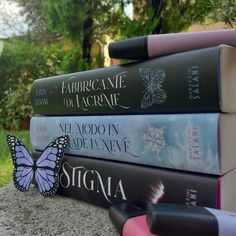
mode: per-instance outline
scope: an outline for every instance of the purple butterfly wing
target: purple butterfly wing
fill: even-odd
[[[51,143],[47,146],[36,162],[36,164],[35,179],[39,189],[40,193],[45,197],[50,196],[57,192],[57,190],[59,186],[59,172],[64,152],[67,146],[68,142],[68,137],[66,136],[61,136],[56,139]]]
[[[26,191],[28,190],[33,179],[34,174],[33,169],[34,162],[30,155],[28,151],[22,142],[14,136],[12,135],[8,135],[7,137],[7,141],[9,146],[12,158],[14,167],[13,177],[13,181],[16,188],[21,191]]]

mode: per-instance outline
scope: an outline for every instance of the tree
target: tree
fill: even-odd
[[[22,35],[25,33],[26,29],[25,21],[25,17],[24,15],[20,16],[17,12],[11,9],[12,6],[15,9],[17,6],[16,2],[12,2],[5,0],[1,0],[0,3],[0,37],[2,38],[6,38],[11,37],[15,35]]]
[[[193,23],[203,23],[207,20],[212,20],[216,22],[221,21],[225,22],[226,26],[232,26],[233,22],[235,22],[236,12],[236,0],[211,0],[207,1],[203,0],[194,0],[196,1],[188,0],[179,0],[173,1],[169,0],[163,1],[163,0],[159,2],[162,9],[156,17],[160,17],[160,23],[156,29],[154,33],[160,33],[177,32],[188,29]],[[153,0],[151,5],[155,6],[154,5],[155,0]]]
[[[79,1],[71,0],[59,1],[49,0],[44,2],[44,14],[48,27],[53,31],[64,35],[69,38],[74,42],[78,42],[82,48],[82,58],[91,64],[91,47],[93,42],[97,40],[103,43],[104,39],[104,35],[114,35],[118,30],[119,26],[122,22],[121,19],[123,18],[124,12],[125,1],[114,0],[94,1],[81,0]]]
[[[226,27],[230,28],[234,28],[232,27],[236,26],[236,0],[216,0],[218,1],[214,1],[215,6],[215,10],[211,13],[210,18],[214,20],[215,21],[220,21],[225,22]]]
[[[75,0],[53,1],[55,0],[34,0],[30,1],[24,0],[10,0],[16,2],[23,8],[22,14],[26,16],[30,29],[31,36],[35,41],[45,39],[49,43],[64,37],[72,41],[73,47],[80,51],[84,63],[91,65],[91,46],[95,41],[104,42],[104,36],[111,36],[111,38],[126,38],[141,35],[173,32],[177,32],[185,30],[193,23],[202,23],[207,19],[212,19],[216,21],[222,20],[231,28],[235,20],[236,11],[235,0],[211,0],[207,1],[203,0],[156,0],[148,1],[132,0],[134,7],[135,16],[132,20],[124,14],[125,7],[131,0],[109,0],[97,1]]]
[[[133,0],[134,8],[134,19],[125,19],[123,25],[120,29],[120,37],[124,38],[137,36],[150,34],[169,33],[184,31],[188,29],[193,23],[203,23],[207,20],[211,20],[216,22],[221,21],[225,22],[227,27],[232,27],[235,22],[236,18],[236,4],[235,0],[211,0],[207,1],[203,0],[159,0],[145,1]]]
[[[7,0],[13,3],[17,3],[21,8],[20,14],[25,17],[25,21],[27,22],[28,30],[26,35],[30,40],[31,41],[37,43],[41,43],[41,44],[45,42],[47,45],[51,45],[49,44],[54,41],[57,36],[49,30],[44,18],[43,17],[43,4],[46,0],[29,0],[31,1],[25,0]]]
[[[5,43],[3,52],[0,58],[0,96],[0,127],[9,128],[13,123],[16,128],[20,128],[23,120],[29,120],[32,113],[32,110],[30,102],[30,90],[32,82],[36,79],[50,76],[58,73],[58,68],[56,65],[55,60],[53,57],[54,65],[51,64],[51,60],[53,55],[52,51],[44,50],[40,46],[33,44],[21,37],[22,38],[13,38]],[[54,50],[55,55],[56,50]]]

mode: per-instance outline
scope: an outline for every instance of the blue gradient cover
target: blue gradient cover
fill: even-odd
[[[79,116],[57,117],[32,117],[30,127],[30,134],[32,147],[36,150],[43,150],[49,142],[59,135],[69,135],[69,143],[65,153],[70,154],[114,160],[170,168],[205,173],[216,174],[220,174],[220,170],[217,138],[218,132],[218,113],[206,113],[204,114],[189,114],[167,115],[138,115],[106,116]]]

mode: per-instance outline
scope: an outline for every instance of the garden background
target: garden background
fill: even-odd
[[[10,182],[12,177],[12,163],[6,141],[6,133],[12,133],[19,137],[29,148],[29,120],[33,113],[30,101],[30,90],[33,80],[40,78],[108,66],[125,62],[109,59],[107,55],[107,46],[110,41],[151,34],[172,33],[177,32],[236,27],[236,0],[141,0],[105,0],[101,1],[69,0],[60,1],[48,0],[0,0],[0,41],[4,46],[2,52],[0,47],[0,173],[0,187]]]

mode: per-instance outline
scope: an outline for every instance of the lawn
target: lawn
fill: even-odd
[[[13,167],[12,161],[10,153],[6,139],[6,135],[9,134],[9,133],[14,135],[20,139],[26,146],[30,151],[29,133],[28,131],[16,131],[12,132],[3,130],[0,130],[0,187],[4,186],[4,185],[9,183],[12,181],[12,177]]]

